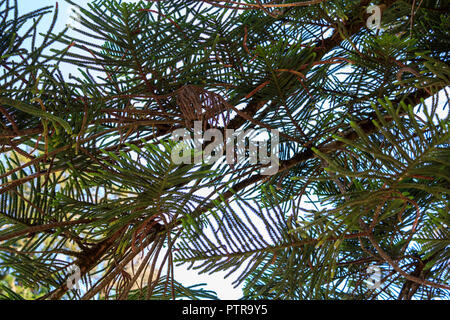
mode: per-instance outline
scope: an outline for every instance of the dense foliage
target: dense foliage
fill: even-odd
[[[26,14],[18,13],[16,1],[0,0],[0,274],[9,275],[0,282],[0,296],[6,299],[82,299],[105,298],[127,299],[215,298],[215,294],[199,286],[187,287],[175,280],[174,264],[185,263],[202,272],[227,271],[237,286],[244,284],[244,299],[449,299],[449,227],[450,165],[448,95],[449,78],[449,10],[444,1],[386,0],[241,1],[185,0],[125,2],[109,0],[93,0],[88,10],[81,8],[79,21],[70,32],[54,33],[58,5]],[[171,158],[173,130],[192,127],[193,120],[202,121],[204,129],[277,129],[280,133],[278,173],[271,176],[260,174],[261,166],[245,161],[233,165],[198,163],[176,165]],[[367,29],[368,7],[377,4],[382,13],[380,29]],[[369,265],[381,268],[381,285],[375,289],[367,285]],[[81,291],[70,290],[67,280],[74,265],[80,269]],[[40,24],[54,16],[49,32],[38,34]],[[65,77],[63,70],[68,64],[79,71]],[[138,257],[141,261],[130,270],[126,267]]]

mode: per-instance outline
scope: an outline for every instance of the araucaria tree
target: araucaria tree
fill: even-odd
[[[444,1],[420,0],[241,0],[93,1],[88,8],[78,8],[77,22],[62,32],[56,32],[58,5],[29,13],[18,12],[16,0],[0,0],[0,272],[9,276],[0,282],[0,296],[6,299],[26,298],[49,299],[129,299],[216,298],[215,293],[199,286],[187,287],[178,281],[174,264],[193,266],[192,272],[226,272],[235,285],[242,285],[245,299],[449,299],[449,225],[450,169],[448,89],[449,81],[449,10]],[[194,121],[204,130],[217,129],[222,132],[257,129],[278,133],[277,156],[278,171],[270,175],[261,173],[268,163],[250,160],[225,161],[226,152],[214,162],[202,161],[173,162],[173,152],[178,145],[171,133],[183,128],[193,133]],[[209,148],[207,138],[197,141],[195,156]],[[42,21],[54,21],[43,34]],[[226,145],[217,143],[216,153],[223,152]],[[187,139],[182,146],[192,146]]]

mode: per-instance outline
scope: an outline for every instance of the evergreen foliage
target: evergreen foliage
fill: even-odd
[[[173,299],[177,298],[216,299],[215,293],[197,286],[187,287],[177,281],[174,264],[186,264],[201,272],[226,271],[236,285],[244,285],[243,299],[449,299],[450,147],[448,92],[449,78],[449,9],[444,1],[386,0],[291,0],[279,1],[257,0],[181,0],[125,2],[113,0],[96,0],[83,10],[75,30],[53,31],[58,17],[58,5],[24,14],[18,12],[16,0],[0,0],[0,273],[12,275],[0,281],[0,299]],[[279,172],[269,177],[259,173],[261,166],[246,161],[234,164],[174,164],[170,156],[176,144],[169,138],[176,129],[190,128],[194,120],[202,121],[204,129],[277,129],[280,133]],[[372,289],[366,285],[368,266],[379,266],[382,271],[381,287]],[[367,29],[370,5],[377,5],[382,9],[381,29]],[[66,282],[74,265],[80,269],[82,291],[70,290]],[[125,268],[139,256],[142,262],[132,276]],[[43,19],[52,21],[49,31],[38,34]],[[79,72],[63,76],[67,64]],[[138,285],[139,274],[149,275]]]

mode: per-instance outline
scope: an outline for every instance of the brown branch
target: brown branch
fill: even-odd
[[[0,241],[3,241],[11,239],[20,236],[28,234],[31,234],[44,231],[49,230],[56,228],[76,225],[79,224],[84,224],[89,223],[94,221],[96,220],[90,219],[79,219],[81,220],[66,221],[48,224],[36,226],[33,226],[25,229],[2,236],[0,236]]]
[[[122,234],[128,226],[127,225],[114,233],[111,237],[105,239],[92,248],[83,251],[83,257],[75,261],[75,263],[80,269],[81,277],[85,276],[87,273],[97,265],[103,256],[108,251],[112,248],[115,242]],[[69,290],[66,283],[63,283],[61,286],[42,298],[43,299],[59,300]],[[147,242],[150,243],[154,241],[158,235],[164,228],[160,225],[156,225],[150,233],[149,237]]]
[[[436,283],[417,277],[417,276],[406,273],[388,254],[383,250],[375,239],[372,233],[370,231],[366,234],[369,240],[372,245],[377,251],[380,256],[395,270],[408,280],[416,284],[428,286],[441,289],[450,290],[450,286],[448,285]]]

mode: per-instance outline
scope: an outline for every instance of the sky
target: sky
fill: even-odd
[[[242,297],[242,292],[241,288],[233,288],[232,284],[233,280],[233,275],[226,279],[223,279],[227,272],[217,272],[212,275],[202,274],[204,275],[198,275],[196,270],[189,270],[184,266],[175,267],[175,276],[176,280],[186,286],[202,283],[207,284],[202,288],[215,291],[220,299],[237,299]],[[52,0],[18,0],[19,8],[19,12],[24,13],[48,6],[54,6],[57,1],[59,14],[54,33],[61,31],[65,28],[66,24],[72,24],[75,22],[69,17],[74,14],[71,11],[71,6],[63,0],[58,1]],[[41,32],[45,32],[52,21],[52,15],[48,14],[40,26]],[[63,74],[68,75],[69,73],[76,74],[77,72],[76,68],[72,66],[64,65]],[[74,2],[83,7],[87,8],[88,0],[75,0]],[[135,0],[126,0],[123,2],[138,2]],[[74,31],[68,30],[69,33]]]

